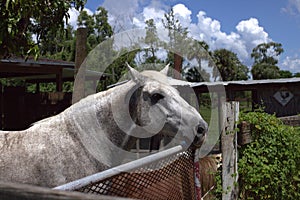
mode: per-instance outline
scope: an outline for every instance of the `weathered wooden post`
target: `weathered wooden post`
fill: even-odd
[[[87,28],[81,27],[77,29],[76,38],[76,45],[75,64],[74,84],[72,103],[73,104],[77,102],[85,96],[85,92],[84,88],[85,84],[85,77],[84,70],[79,70],[85,59],[87,55]]]
[[[175,68],[174,74],[174,78],[176,79],[180,79],[181,77],[182,63],[183,59],[179,54],[175,53],[174,54],[174,70]]]
[[[237,139],[236,122],[238,121],[239,109],[239,102],[227,102],[222,105],[223,116],[222,119],[223,120],[222,127],[221,139],[222,159],[222,187],[223,189],[222,200],[234,200],[238,198],[238,192],[237,183],[238,179],[237,158],[238,158],[237,151]]]

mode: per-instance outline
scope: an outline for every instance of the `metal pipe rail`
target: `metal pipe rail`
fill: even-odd
[[[120,165],[104,171],[85,177],[66,184],[52,188],[55,190],[62,190],[73,191],[78,190],[86,186],[117,175],[122,172],[129,172],[136,169],[141,168],[155,162],[157,162],[169,156],[171,156],[179,153],[183,151],[183,147],[180,145],[174,147],[142,158]]]

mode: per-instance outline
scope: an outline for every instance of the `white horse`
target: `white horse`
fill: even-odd
[[[147,71],[140,73],[128,65],[131,80],[124,84],[96,94],[91,95],[74,104],[63,112],[57,115],[38,122],[28,129],[23,131],[0,132],[0,181],[5,181],[23,183],[52,187],[66,183],[104,170],[121,163],[127,155],[133,154],[129,151],[137,138],[150,137],[156,134],[166,134],[174,137],[173,143],[189,145],[193,143],[199,147],[203,142],[207,129],[207,125],[198,112],[181,97],[176,89],[165,83],[167,77],[159,72]],[[167,72],[166,68],[161,72]]]

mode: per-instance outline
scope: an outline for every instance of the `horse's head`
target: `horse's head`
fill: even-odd
[[[139,127],[137,134],[143,133],[147,132],[151,134],[161,134],[173,137],[176,143],[184,143],[188,145],[192,143],[197,147],[198,147],[202,144],[208,129],[207,123],[202,118],[198,111],[190,105],[180,96],[178,91],[172,86],[167,84],[167,78],[166,74],[168,70],[168,66],[160,72],[154,71],[145,71],[140,73],[128,65],[132,81],[136,84],[130,95],[130,114],[137,127]]]

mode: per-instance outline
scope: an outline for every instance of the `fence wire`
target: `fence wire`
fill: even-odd
[[[170,156],[142,167],[129,172],[121,172],[117,175],[111,177],[88,185],[75,190],[80,192],[87,193],[107,195],[147,200],[195,200],[194,162],[194,155],[193,151],[189,149],[189,150]]]

